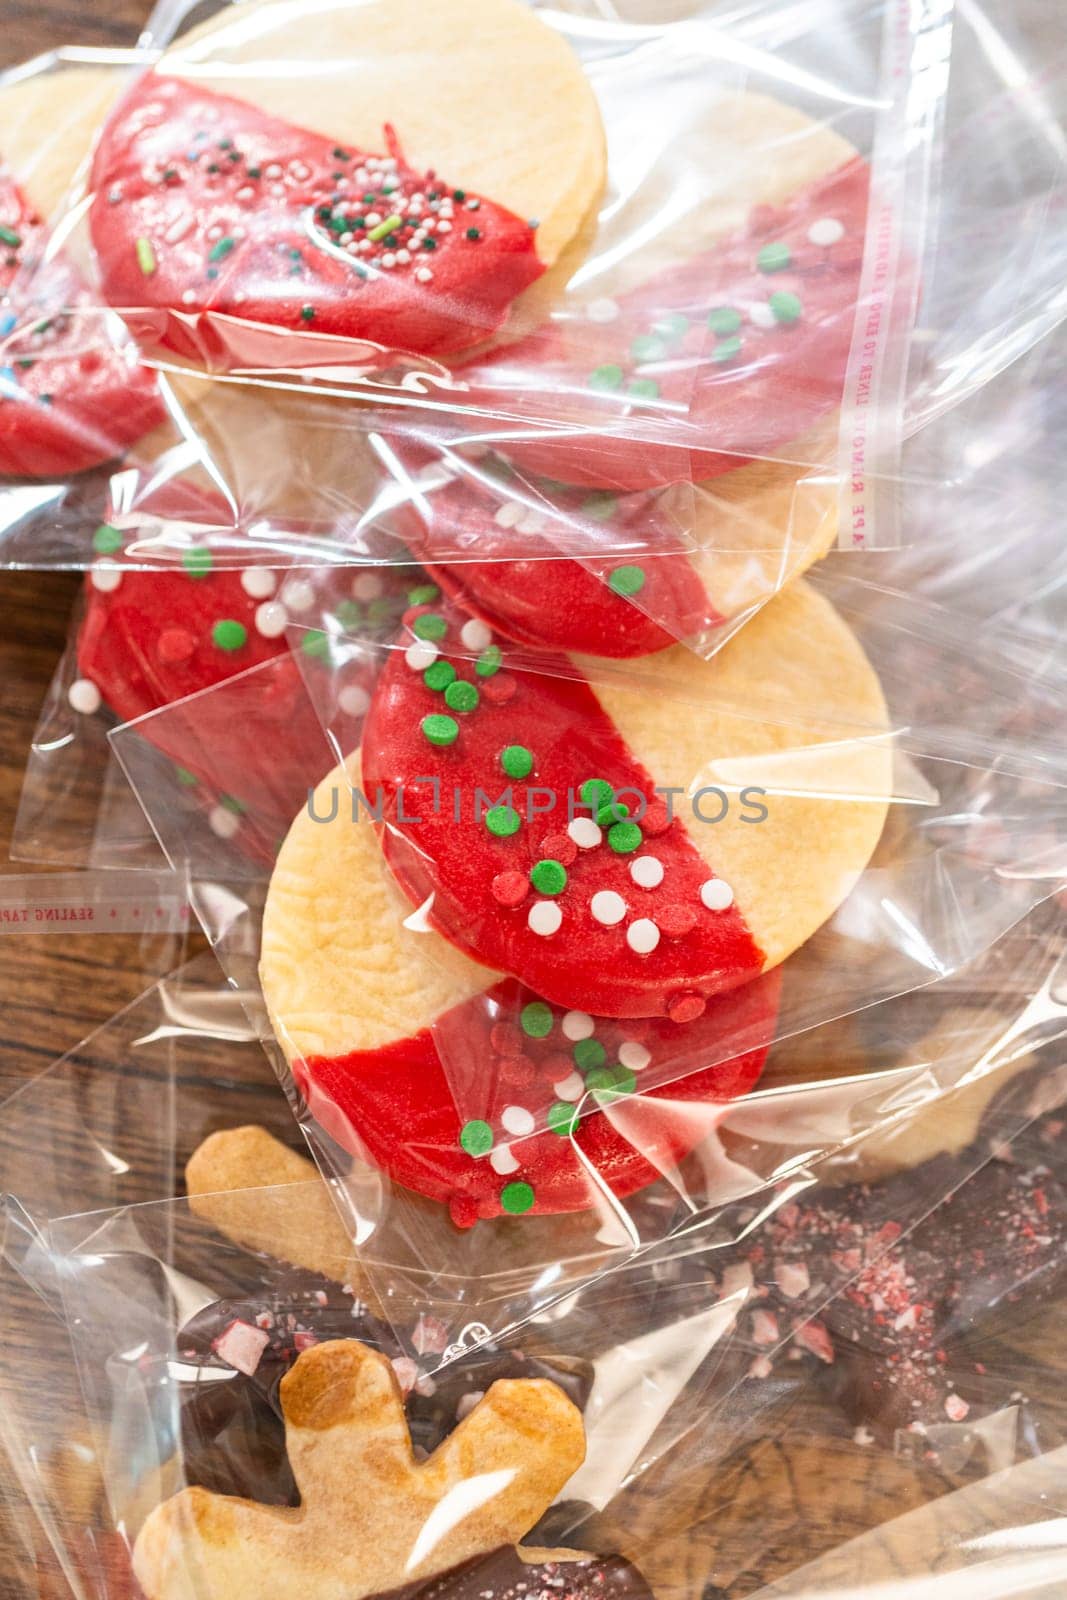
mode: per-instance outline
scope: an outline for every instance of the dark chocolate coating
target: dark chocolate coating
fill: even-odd
[[[534,1564],[523,1561],[512,1546],[505,1546],[439,1575],[389,1591],[381,1600],[653,1600],[651,1589],[636,1568],[619,1556],[553,1561]]]

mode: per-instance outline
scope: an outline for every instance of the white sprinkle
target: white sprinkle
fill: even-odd
[[[84,715],[91,715],[100,709],[101,695],[95,684],[87,679],[78,679],[72,683],[68,691],[68,702],[74,711]]]
[[[345,714],[354,717],[359,717],[365,714],[369,706],[370,698],[367,690],[358,684],[351,684],[340,691],[338,698],[339,707]]]
[[[519,530],[525,533],[535,533],[543,531],[547,523],[547,519],[543,513],[535,508],[526,509],[517,525]]]
[[[383,220],[381,214],[376,212],[371,212],[365,215],[365,223],[368,228],[373,228],[380,224]]]
[[[580,1099],[585,1089],[584,1079],[578,1072],[572,1072],[567,1077],[553,1085],[553,1091],[559,1099],[573,1103]]]
[[[181,299],[184,304],[192,304],[196,298],[195,292],[191,288],[187,288],[182,293]]]
[[[521,503],[514,501],[506,501],[497,511],[494,516],[494,521],[496,525],[506,528],[514,527],[522,520],[526,513],[526,509]]]
[[[543,937],[550,937],[558,931],[562,923],[563,915],[560,906],[552,901],[540,901],[531,907],[527,920],[530,930]]]
[[[640,887],[647,889],[654,889],[662,883],[664,876],[664,868],[662,862],[655,856],[641,856],[635,858],[630,864],[630,874],[634,882]]]
[[[265,599],[274,594],[277,584],[276,574],[268,568],[258,567],[247,567],[242,573],[240,581],[244,592],[253,598]]]
[[[765,303],[757,303],[750,307],[748,313],[749,319],[754,326],[763,329],[769,329],[777,326],[777,320],[769,304]]]
[[[254,186],[250,185],[245,185],[236,192],[235,199],[240,202],[246,203],[254,200],[256,193]]]
[[[195,216],[191,213],[186,213],[178,216],[164,234],[164,241],[171,244],[180,242],[195,228]]]
[[[421,267],[416,271],[415,278],[421,283],[427,283],[433,280],[433,273],[429,268]]]
[[[591,302],[587,307],[587,315],[589,320],[595,323],[609,323],[617,319],[619,315],[619,306],[615,301],[609,298],[600,298]]]
[[[239,832],[241,820],[239,815],[226,807],[220,805],[213,808],[209,815],[209,824],[213,832],[219,837],[225,840],[232,839]]]
[[[626,935],[628,945],[638,954],[649,954],[657,947],[660,940],[660,931],[651,919],[639,918],[628,927]]]
[[[420,672],[426,669],[437,657],[439,653],[437,645],[433,641],[417,639],[405,650],[405,662],[412,671]]]
[[[384,587],[382,579],[375,571],[357,573],[352,583],[351,590],[353,597],[364,602],[373,600],[381,596]]]
[[[303,612],[311,608],[315,599],[315,592],[311,583],[306,580],[296,580],[287,585],[284,592],[285,603],[291,611]]]
[[[515,1172],[519,1167],[519,1162],[507,1146],[499,1146],[490,1153],[489,1161],[494,1171],[501,1175],[505,1175]]]
[[[533,1132],[535,1125],[535,1120],[533,1116],[526,1108],[516,1105],[508,1105],[501,1113],[501,1125],[507,1133],[517,1137],[525,1136]]]
[[[471,619],[462,626],[460,637],[465,648],[474,651],[482,651],[492,643],[492,633],[489,627],[482,621],[478,619]]]
[[[386,269],[393,269],[397,263],[397,259],[395,254],[391,252],[385,252],[382,256],[380,262],[381,266]]]
[[[265,174],[268,179],[276,179],[282,176],[282,169],[279,163],[270,163],[265,170]]]
[[[442,234],[450,233],[452,229],[452,225],[451,221],[444,217],[438,221],[437,227],[437,231]]]
[[[285,187],[283,183],[278,182],[271,185],[271,195],[276,198],[284,197],[286,193]]]
[[[600,845],[603,836],[601,828],[592,818],[580,816],[575,818],[568,824],[567,833],[572,842],[582,849],[591,849]]]
[[[288,614],[286,606],[277,601],[269,600],[257,607],[254,618],[256,631],[264,638],[273,639],[280,637],[284,632],[288,623]]]
[[[945,1412],[953,1422],[962,1422],[967,1416],[971,1406],[957,1394],[953,1392],[946,1399],[944,1405]]]
[[[403,265],[409,264],[411,259],[410,252],[406,249],[402,248],[396,252],[396,260],[398,264]]]
[[[90,571],[90,582],[95,589],[102,593],[112,592],[118,588],[122,580],[122,573],[121,568],[103,565],[96,565]]]
[[[352,244],[355,236],[351,231],[346,231],[339,236],[339,242],[342,246],[347,247]]]
[[[216,240],[222,236],[223,230],[221,225],[216,223],[209,226],[206,231],[206,237],[210,240]]]
[[[571,1042],[576,1042],[592,1036],[595,1031],[595,1021],[592,1016],[581,1011],[574,1010],[566,1013],[563,1018],[561,1025],[564,1036]]]
[[[484,1396],[485,1392],[475,1390],[464,1394],[460,1399],[456,1408],[456,1422],[462,1421],[475,1407]]]
[[[648,1065],[651,1060],[651,1052],[637,1040],[627,1040],[618,1049],[618,1060],[625,1067],[634,1072],[640,1071]]]
[[[844,236],[845,230],[844,225],[837,219],[827,217],[818,219],[809,227],[807,234],[808,241],[818,246],[829,246],[837,242]]]
[[[622,896],[613,891],[598,891],[591,899],[590,910],[595,920],[605,926],[613,926],[621,922],[626,913],[627,908]]]
[[[715,911],[723,911],[733,904],[734,896],[732,888],[721,879],[709,879],[701,886],[700,897],[703,904],[707,909]]]

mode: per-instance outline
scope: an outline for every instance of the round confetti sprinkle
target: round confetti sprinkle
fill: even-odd
[[[505,774],[513,779],[520,780],[526,778],[532,770],[534,763],[533,753],[522,745],[509,745],[501,752],[500,763]]]
[[[458,736],[459,726],[452,717],[441,714],[431,714],[423,718],[421,725],[423,734],[432,745],[443,747],[453,744]]]
[[[92,585],[98,592],[106,593],[116,591],[122,582],[123,574],[121,568],[99,565],[95,565],[90,572],[90,581]]]
[[[329,636],[322,629],[307,629],[303,635],[301,642],[301,649],[304,654],[313,659],[328,659],[331,649]]]
[[[270,639],[278,638],[284,633],[288,623],[288,613],[284,603],[268,600],[257,607],[254,616],[254,623],[256,630],[262,637]]]
[[[408,606],[417,606],[431,604],[440,597],[440,589],[434,584],[426,584],[412,588],[407,595]]]
[[[369,708],[370,698],[367,690],[361,685],[357,683],[346,686],[340,692],[338,698],[338,704],[341,711],[351,717],[362,717]]]
[[[443,692],[454,682],[456,675],[454,667],[445,660],[435,660],[426,669],[423,674],[423,681],[426,687],[432,691]]]
[[[267,599],[274,593],[277,582],[276,574],[269,569],[260,567],[248,567],[243,571],[240,579],[242,588],[250,597],[258,599]]]
[[[642,827],[646,837],[655,837],[665,832],[670,825],[671,819],[666,806],[661,800],[653,799],[647,806],[642,821]]]
[[[447,632],[447,624],[445,618],[437,613],[430,612],[421,614],[413,619],[411,626],[417,638],[425,640],[441,640]]]
[[[777,326],[777,321],[769,302],[759,302],[750,307],[748,314],[750,322],[755,326],[764,330],[768,330]]]
[[[545,1001],[532,1001],[523,1007],[520,1016],[520,1024],[524,1033],[529,1037],[541,1039],[547,1037],[553,1026],[553,1013],[551,1008]]]
[[[460,679],[456,679],[445,688],[444,697],[446,703],[450,709],[462,713],[470,712],[477,707],[479,699],[478,689],[471,683]]]
[[[608,842],[611,849],[618,854],[628,854],[639,848],[643,841],[643,837],[640,828],[636,823],[628,821],[622,821],[615,823],[608,831]]]
[[[569,1040],[575,1042],[591,1037],[595,1031],[595,1022],[593,1016],[580,1011],[569,1011],[564,1015],[561,1025],[564,1036]]]
[[[562,1137],[570,1136],[576,1129],[580,1120],[579,1115],[575,1107],[563,1101],[557,1101],[551,1105],[547,1113],[547,1127],[553,1132]]]
[[[792,259],[790,250],[787,245],[781,242],[774,242],[766,245],[761,248],[757,256],[757,268],[764,273],[771,273],[787,269],[791,264]]]
[[[651,1060],[651,1052],[637,1040],[627,1040],[619,1047],[618,1058],[621,1065],[631,1071],[636,1072],[644,1069]]]
[[[726,337],[736,333],[740,329],[742,322],[741,313],[733,307],[717,307],[712,309],[708,315],[708,326],[710,331],[719,337]]]
[[[654,332],[663,338],[673,341],[683,338],[688,331],[690,326],[689,319],[683,314],[674,311],[656,320],[653,325]]]
[[[668,1019],[677,1024],[684,1024],[697,1020],[706,1010],[706,1001],[702,996],[692,993],[673,996],[668,1002],[667,1009]]]
[[[490,1165],[499,1175],[506,1176],[518,1170],[520,1164],[507,1146],[498,1146],[490,1156]]]
[[[217,647],[227,652],[237,651],[245,645],[248,636],[246,627],[235,619],[224,619],[215,623],[212,629],[212,640]]]
[[[578,848],[587,850],[599,846],[602,840],[602,830],[592,818],[586,817],[576,817],[568,824],[567,835]]]
[[[82,678],[74,681],[68,691],[68,701],[72,709],[79,714],[92,715],[101,707],[102,699],[99,690],[90,680]]]
[[[604,392],[611,392],[621,388],[624,378],[623,368],[616,364],[604,364],[594,369],[588,380],[588,386],[593,389]]]
[[[210,811],[208,819],[210,827],[217,837],[227,840],[234,838],[240,830],[241,823],[240,814],[231,809],[223,804],[219,804]]]
[[[311,582],[305,579],[297,579],[289,582],[284,588],[284,599],[289,611],[303,612],[311,608],[315,601],[315,590]]]
[[[210,550],[202,547],[198,547],[184,552],[181,559],[183,568],[192,579],[199,579],[210,573],[213,567],[213,558]]]
[[[488,1123],[482,1120],[475,1119],[465,1122],[460,1134],[460,1143],[465,1152],[473,1157],[483,1156],[491,1150],[494,1140],[492,1129]]]
[[[544,857],[560,862],[565,867],[571,865],[577,856],[577,848],[566,834],[554,833],[546,836],[541,842],[541,852]]]
[[[485,825],[490,833],[501,838],[513,836],[522,824],[519,814],[511,805],[503,804],[488,809],[485,814]],[[453,727],[458,726],[453,722]]]
[[[797,295],[789,291],[777,291],[769,297],[768,303],[776,322],[787,325],[794,323],[799,320],[802,314],[802,303]]]
[[[634,565],[625,565],[613,570],[608,579],[610,588],[617,594],[624,597],[629,597],[639,593],[644,586],[646,579],[646,575],[641,567]]]
[[[604,296],[589,303],[586,308],[586,315],[591,322],[604,324],[617,320],[619,314],[619,307],[616,301]]]
[[[518,870],[498,874],[492,880],[491,891],[498,904],[512,909],[520,905],[527,895],[529,888],[528,878]]]
[[[575,1102],[581,1099],[585,1092],[585,1083],[582,1075],[572,1071],[564,1078],[555,1081],[553,1085],[555,1093],[564,1101]]]
[[[606,1059],[606,1052],[604,1046],[594,1038],[590,1037],[581,1039],[574,1044],[573,1057],[576,1065],[581,1071],[586,1072],[601,1067]]]
[[[532,867],[530,874],[530,879],[533,886],[539,893],[554,896],[562,893],[567,883],[567,873],[562,864],[555,860],[541,859]]]
[[[737,337],[724,340],[717,345],[712,352],[712,360],[717,363],[722,364],[734,359],[740,354],[742,347],[742,340]]]
[[[845,227],[838,219],[830,218],[820,218],[811,224],[807,232],[807,240],[816,246],[827,247],[838,242],[844,236]]]
[[[120,530],[108,524],[103,524],[97,527],[92,537],[93,549],[100,554],[113,554],[122,547],[123,537]]]
[[[594,894],[590,902],[590,911],[595,920],[605,926],[613,926],[621,922],[626,913],[627,908],[622,896],[614,891],[602,890]]]
[[[643,856],[635,859],[630,866],[630,874],[633,881],[640,887],[651,890],[657,887],[662,883],[664,876],[664,868],[662,862],[654,856]]]
[[[662,933],[668,938],[682,938],[688,935],[696,925],[698,916],[697,911],[687,904],[672,903],[657,908],[657,921]]]
[[[439,653],[437,646],[430,641],[417,640],[405,650],[405,662],[412,671],[423,671],[435,661]],[[451,673],[454,677],[454,668]]]
[[[366,602],[380,597],[383,592],[383,583],[381,578],[376,572],[363,572],[356,575],[352,583],[352,594],[355,599]]]
[[[506,1185],[501,1194],[501,1205],[506,1212],[513,1215],[520,1215],[530,1210],[536,1200],[533,1188],[527,1182],[517,1181]]]
[[[649,954],[656,949],[660,941],[660,930],[651,919],[639,918],[628,927],[626,933],[627,943],[634,952],[642,955]]]
[[[652,400],[658,398],[660,391],[659,384],[653,379],[646,377],[639,377],[632,380],[627,387],[627,393],[635,399]]]
[[[502,653],[499,646],[494,644],[487,647],[478,658],[475,667],[476,673],[480,676],[488,678],[499,672],[502,660]]]
[[[157,658],[165,665],[175,665],[189,660],[195,652],[196,644],[193,635],[185,629],[175,628],[166,628],[159,636],[156,647]]]
[[[661,360],[667,353],[667,347],[662,338],[655,334],[640,334],[631,343],[631,355],[636,363],[645,363]]]
[[[553,901],[538,901],[530,910],[527,921],[531,931],[543,937],[550,937],[556,933],[562,924],[563,914],[558,904]]]
[[[481,652],[492,643],[492,633],[488,626],[480,620],[472,618],[463,625],[460,636],[461,641],[465,648],[474,652]]]
[[[598,1102],[602,1104],[609,1104],[634,1092],[636,1088],[636,1080],[632,1072],[628,1071],[624,1066],[618,1065],[611,1067],[603,1067],[587,1076],[587,1086],[593,1093]]]
[[[597,823],[602,827],[609,827],[615,822],[624,820],[629,814],[629,808],[625,803],[613,801],[608,804],[601,806],[596,814]]]
[[[611,519],[616,513],[618,509],[618,500],[616,496],[606,491],[595,491],[584,500],[581,507],[581,511],[587,518],[599,522],[605,522]]]
[[[487,677],[482,690],[484,697],[491,703],[495,705],[505,704],[514,697],[518,686],[514,677],[507,673],[500,673],[496,676]]]
[[[178,781],[182,786],[189,787],[197,786],[198,780],[195,775],[187,769],[180,767],[175,767],[175,774]]]
[[[708,910],[721,911],[732,905],[734,898],[732,888],[722,880],[716,879],[709,879],[701,886],[700,897],[703,904]]]
[[[524,1137],[533,1132],[535,1125],[535,1120],[532,1114],[526,1108],[516,1105],[508,1105],[501,1113],[501,1124],[505,1131],[514,1137]]]
[[[612,785],[605,780],[596,778],[585,780],[581,785],[579,791],[579,797],[585,805],[599,809],[613,799],[614,793]]]

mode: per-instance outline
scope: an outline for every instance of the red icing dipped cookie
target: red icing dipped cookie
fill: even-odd
[[[613,1016],[693,1015],[709,999],[775,965],[807,939],[842,902],[878,843],[892,787],[887,712],[876,676],[852,633],[827,603],[800,582],[773,601],[709,664],[679,645],[650,657],[633,679],[612,677],[592,658],[558,658],[539,673],[511,666],[486,627],[449,607],[416,609],[377,684],[365,728],[363,771],[367,796],[382,807],[384,854],[402,889],[438,932],[495,968],[512,973],[553,1003]]]
[[[227,13],[179,42],[128,96],[104,130],[93,169],[92,237],[108,299],[131,312],[147,336],[194,359],[219,364],[299,365],[331,359],[329,338],[431,356],[460,351],[496,332],[514,299],[539,277],[577,229],[600,187],[599,124],[594,101],[563,41],[512,0],[476,0],[474,7],[383,2],[365,5],[335,4],[298,19],[273,4],[244,9],[237,23]],[[554,89],[562,96],[562,128],[574,134],[584,165],[579,178],[552,167],[560,130],[543,151],[538,144]],[[495,156],[482,151],[490,101],[498,107]],[[520,87],[522,72],[541,71],[543,105]]]
[[[737,218],[739,196],[730,192],[722,212],[733,224],[705,250],[673,263],[616,296],[591,293],[531,336],[463,370],[473,400],[510,418],[503,446],[521,467],[573,484],[621,491],[713,477],[757,457],[795,459],[787,447],[838,410],[854,326],[865,233],[869,169],[841,140],[825,134],[811,155],[812,175],[772,205],[753,198]]]
[[[414,931],[383,869],[375,834],[365,815],[354,823],[346,801],[347,784],[362,782],[356,760],[328,777],[294,823],[278,857],[263,920],[261,978],[275,1031],[315,1117],[345,1147],[369,1156],[403,1185],[447,1204],[459,1225],[507,1213],[573,1211],[601,1205],[609,1193],[624,1198],[668,1171],[714,1127],[720,1103],[749,1089],[758,1075],[773,1028],[777,999],[775,974],[714,1002],[691,1023],[618,1023],[555,1007],[454,950],[434,933]],[[642,1072],[651,1084],[677,1072],[677,1081],[640,1095]],[[743,1053],[724,1061],[733,1040]]]

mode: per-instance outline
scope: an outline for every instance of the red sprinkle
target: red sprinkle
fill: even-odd
[[[494,704],[502,704],[511,700],[516,693],[517,683],[514,677],[506,673],[500,672],[484,680],[481,685],[481,693],[485,699]]]
[[[656,910],[655,920],[662,933],[668,938],[681,938],[693,931],[697,921],[697,913],[692,907],[679,903],[673,903]]]
[[[493,1049],[503,1056],[510,1057],[518,1057],[522,1055],[525,1043],[525,1036],[516,1025],[506,1022],[499,1022],[493,1025],[490,1034],[490,1042]]]
[[[694,1021],[702,1015],[706,1008],[706,1000],[701,996],[695,993],[675,995],[668,1003],[667,1015],[672,1022],[682,1024]]]
[[[664,832],[670,825],[670,818],[665,804],[661,801],[656,800],[649,803],[644,815],[640,820],[640,825],[644,834],[650,837],[654,837]]]
[[[564,833],[551,833],[541,842],[541,856],[558,861],[565,866],[569,866],[576,858],[578,851],[576,844]]]
[[[188,660],[193,654],[195,649],[195,641],[190,633],[183,629],[172,628],[162,631],[157,641],[156,651],[160,662],[166,665],[175,664]]]
[[[500,904],[509,908],[515,908],[526,898],[529,888],[528,878],[518,871],[510,870],[498,874],[492,881],[491,888],[494,899]]]

